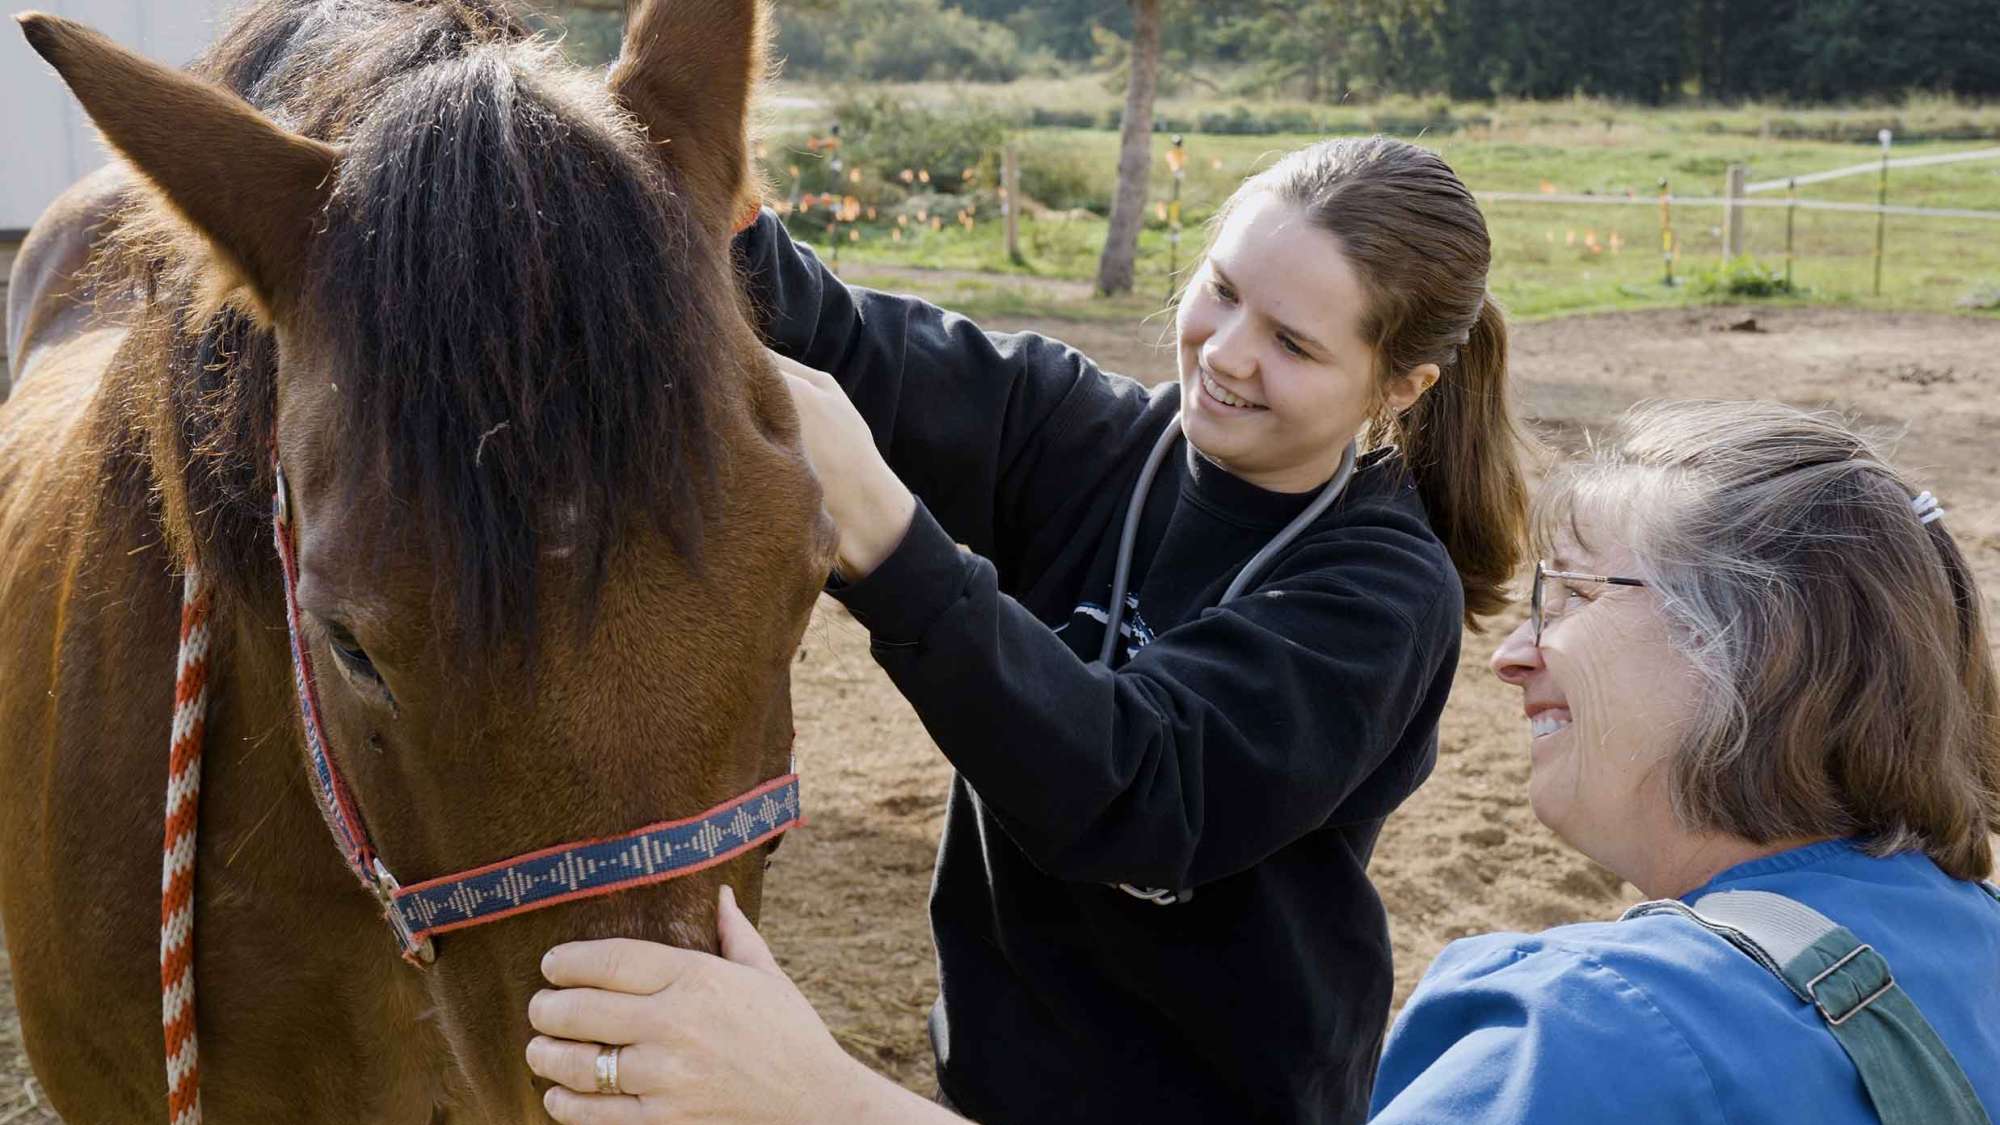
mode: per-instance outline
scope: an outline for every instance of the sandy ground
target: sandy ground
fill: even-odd
[[[1514,334],[1515,366],[1525,413],[1536,432],[1553,446],[1570,447],[1633,401],[1651,397],[1768,397],[1839,408],[1896,435],[1896,461],[1942,498],[1951,526],[1979,569],[1993,615],[2000,613],[2000,415],[2000,321],[1843,311],[1720,308],[1582,317],[1522,326]],[[867,656],[864,633],[833,603],[821,603],[795,674],[800,757],[812,822],[780,852],[767,895],[766,930],[775,949],[849,1049],[913,1087],[929,1090],[929,1059],[922,1018],[934,993],[934,968],[923,911],[949,772],[913,715]],[[1517,699],[1483,667],[1498,633],[1513,626],[1518,613],[1498,623],[1494,634],[1468,636],[1458,685],[1443,721],[1440,763],[1430,783],[1388,824],[1372,869],[1392,916],[1399,1004],[1437,949],[1454,938],[1492,929],[1528,929],[1612,915],[1637,893],[1562,845],[1534,821],[1525,803],[1525,736]],[[1076,324],[1057,331],[1111,368],[1152,380],[1172,372],[1169,354],[1146,346],[1158,329]],[[0,1125],[54,1121],[30,1105],[11,1010],[0,1005]],[[1756,331],[1729,330],[1754,316]]]

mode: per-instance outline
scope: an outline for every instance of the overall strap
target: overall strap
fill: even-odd
[[[1783,895],[1761,891],[1722,891],[1703,896],[1690,907],[1672,899],[1643,903],[1626,912],[1624,918],[1661,913],[1679,914],[1725,939],[1778,978],[1804,1004],[1811,1005],[1855,1065],[1883,1125],[1992,1125],[1961,1067],[1910,998],[1896,982],[1885,959],[1853,933],[1814,910]]]

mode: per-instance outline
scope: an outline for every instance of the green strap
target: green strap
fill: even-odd
[[[1644,903],[1629,910],[1624,917],[1663,913],[1680,914],[1726,939],[1778,978],[1803,1003],[1811,1006],[1853,1062],[1883,1125],[1993,1125],[1961,1067],[1908,995],[1897,984],[1885,959],[1850,931],[1793,899],[1764,891],[1726,891],[1704,896],[1691,907],[1674,900]]]
[[[1835,927],[1782,967],[1784,979],[1812,1002],[1833,1035],[1853,1061],[1885,1125],[1909,1122],[1990,1125],[1990,1120],[1961,1068],[1912,1000],[1897,983],[1883,958],[1844,927]]]

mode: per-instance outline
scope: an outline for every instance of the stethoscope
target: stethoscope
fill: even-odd
[[[1173,445],[1183,435],[1182,418],[1179,412],[1163,431],[1147,458],[1131,496],[1121,532],[1110,602],[1107,607],[1105,630],[1098,661],[1108,667],[1115,651],[1128,588],[1133,553],[1142,510],[1159,469]],[[1334,475],[1306,507],[1249,560],[1226,589],[1217,605],[1228,603],[1245,591],[1272,560],[1342,495],[1354,472],[1358,455],[1358,442],[1350,441]]]

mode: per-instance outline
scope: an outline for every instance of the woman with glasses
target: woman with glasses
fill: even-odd
[[[1543,824],[1650,898],[1620,921],[1466,939],[1446,947],[1407,1004],[1386,1048],[1373,1101],[1376,1121],[1983,1123],[2000,1107],[2000,891],[1989,885],[2000,818],[2000,701],[1978,589],[1933,497],[1912,487],[1863,440],[1834,420],[1771,404],[1699,403],[1645,407],[1629,415],[1617,440],[1558,472],[1537,504],[1538,565],[1530,617],[1494,654],[1495,673],[1521,690],[1532,764],[1529,799]]]

